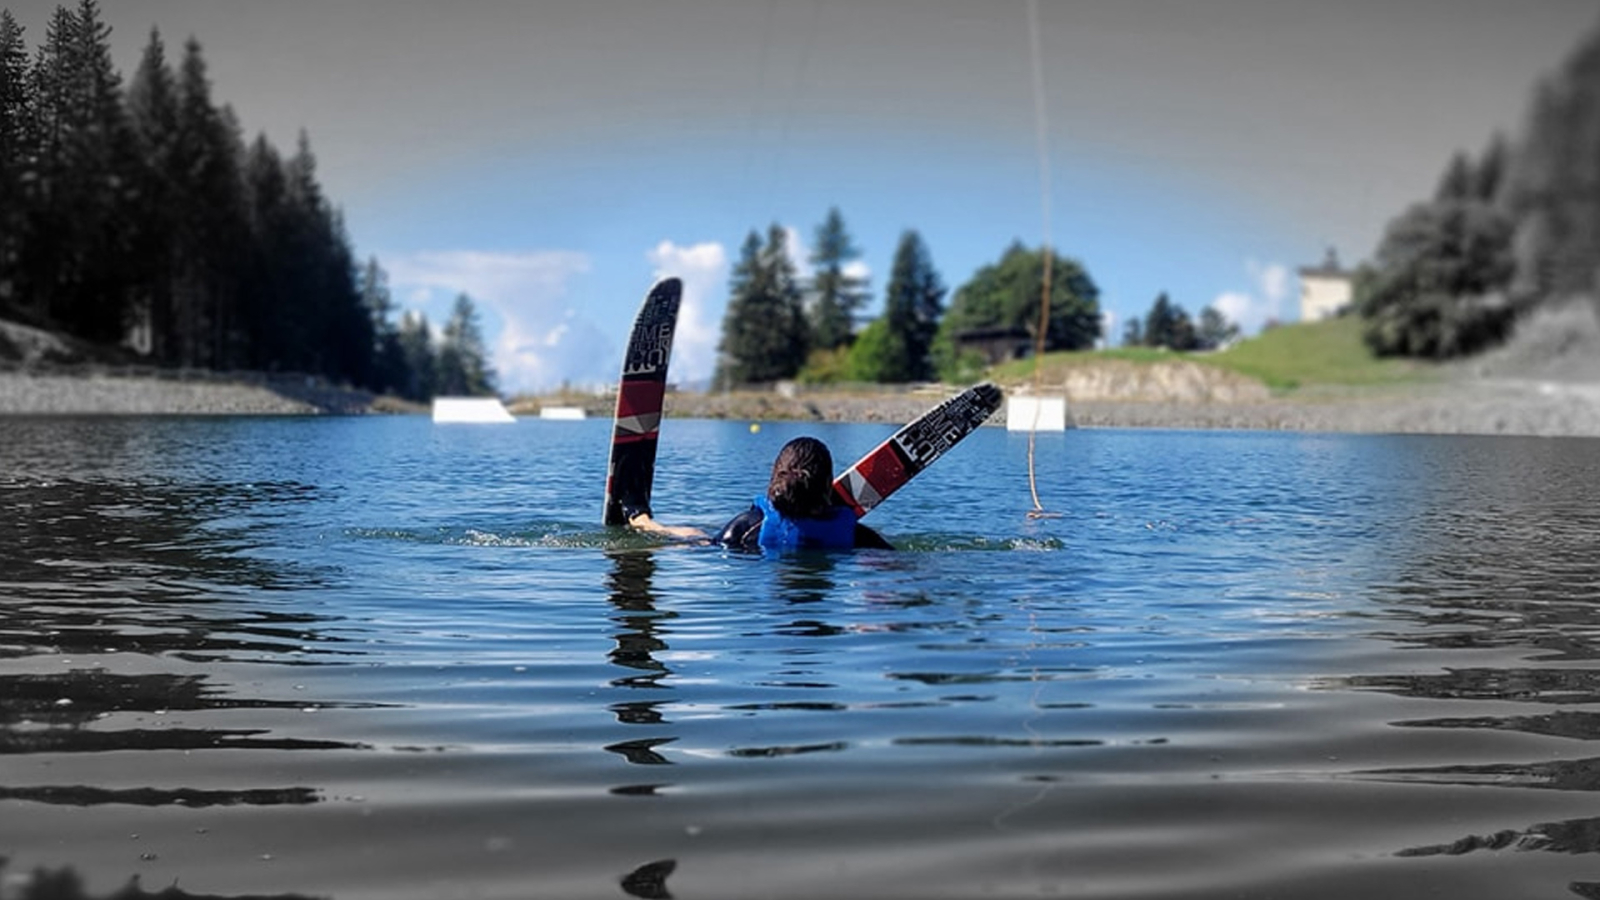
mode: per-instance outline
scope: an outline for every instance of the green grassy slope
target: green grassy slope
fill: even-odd
[[[1282,326],[1238,343],[1224,351],[1200,358],[1205,361],[1257,379],[1276,391],[1316,385],[1376,386],[1423,380],[1429,373],[1429,367],[1409,360],[1376,358],[1361,340],[1361,320],[1353,315],[1325,321]]]
[[[1325,321],[1281,326],[1214,353],[1177,353],[1151,348],[1118,348],[1091,352],[1046,354],[1042,374],[1048,379],[1052,371],[1111,359],[1139,363],[1184,360],[1229,370],[1260,381],[1277,393],[1318,386],[1375,387],[1428,380],[1431,369],[1413,361],[1375,358],[1360,339],[1361,321],[1354,316]],[[1033,376],[1033,359],[1005,363],[989,373],[1002,382],[1024,382]]]

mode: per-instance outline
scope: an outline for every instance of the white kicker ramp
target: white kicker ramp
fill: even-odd
[[[499,399],[491,397],[438,397],[433,400],[432,416],[434,423],[513,423],[515,419],[504,406]]]
[[[1006,426],[1008,431],[1064,431],[1067,427],[1065,398],[1052,396],[1033,397],[1027,396],[1012,396],[1007,399],[1007,409]]]

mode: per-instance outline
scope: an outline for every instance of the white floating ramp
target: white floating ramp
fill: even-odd
[[[1057,396],[1012,396],[1007,399],[1006,427],[1008,431],[1064,431],[1067,427],[1065,398]]]
[[[497,397],[438,397],[433,400],[432,415],[434,423],[512,423],[516,420]]]
[[[581,407],[571,406],[546,406],[540,408],[540,418],[555,420],[584,420],[586,416],[585,410]]]

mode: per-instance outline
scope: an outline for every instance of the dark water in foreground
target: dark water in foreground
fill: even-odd
[[[903,551],[763,558],[651,542],[597,528],[608,423],[524,422],[504,427],[437,427],[422,419],[0,419],[0,817],[0,897],[15,898],[38,866],[100,898],[128,882],[207,895],[284,894],[346,898],[1144,897],[1600,897],[1600,445],[1597,441],[1092,431],[1040,437],[1041,497],[1060,518],[1027,519],[1026,438],[985,429],[870,517]],[[802,430],[826,438],[845,462],[886,436],[886,427],[746,424],[668,421],[656,494],[661,518],[714,528],[758,490],[776,447]]]

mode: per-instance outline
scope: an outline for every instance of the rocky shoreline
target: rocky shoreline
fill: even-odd
[[[1364,433],[1486,434],[1600,437],[1600,325],[1586,308],[1572,307],[1537,318],[1508,346],[1462,364],[1440,367],[1431,380],[1381,388],[1315,387],[1280,396],[1241,376],[1185,361],[1130,368],[1115,361],[1085,368],[1069,383],[1043,386],[1041,392],[1066,396],[1071,425],[1100,428],[1234,429]],[[56,364],[40,353],[0,370],[0,415],[336,415],[425,412],[427,408],[301,376],[175,372],[124,367]],[[667,416],[758,421],[786,420],[899,424],[913,418],[949,394],[945,388],[915,390],[797,390],[781,392],[668,393],[665,405]],[[576,405],[597,419],[611,415],[611,398],[570,395],[522,399],[510,405],[516,415],[537,416],[542,405]]]
[[[300,376],[222,376],[200,373],[129,374],[97,369],[71,373],[14,371],[0,372],[0,415],[345,415],[381,411],[392,402],[365,392],[340,388]]]
[[[1069,399],[1069,419],[1076,427],[1113,428],[1284,430],[1311,432],[1477,434],[1600,437],[1600,384],[1505,378],[1475,378],[1392,389],[1305,391],[1290,397],[1259,396],[1236,400]],[[0,415],[344,415],[383,412],[423,412],[422,408],[301,378],[234,380],[87,373],[79,375],[0,372]],[[802,392],[789,397],[775,393],[669,393],[666,406],[668,416],[759,421],[786,420],[902,424],[945,396],[939,389],[910,392]],[[593,398],[582,404],[591,417],[609,416],[609,399]],[[537,415],[539,403],[535,401],[513,406],[520,415]]]
[[[1454,383],[1382,390],[1307,392],[1289,397],[1267,397],[1238,401],[1068,399],[1068,422],[1075,427],[1104,428],[1274,430],[1308,432],[1562,436],[1600,437],[1600,384],[1583,385],[1511,380],[1482,380],[1469,383]],[[898,394],[873,397],[817,393],[786,400],[778,397],[755,398],[748,395],[671,395],[666,407],[669,416],[762,420],[798,420],[900,423],[911,419],[938,401],[940,394]]]

